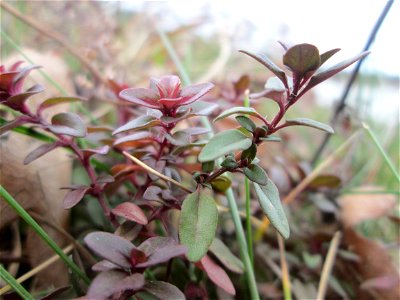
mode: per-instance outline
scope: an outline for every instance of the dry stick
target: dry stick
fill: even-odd
[[[277,236],[279,248],[281,266],[282,274],[282,283],[284,294],[284,299],[286,300],[290,300],[292,299],[291,294],[291,286],[288,267],[287,265],[285,252],[284,241],[281,235],[277,233]]]
[[[164,181],[171,182],[185,191],[189,193],[195,192],[188,188],[177,181],[165,175],[160,173],[154,169],[150,167],[135,157],[131,155],[125,151],[123,151],[123,154],[141,167],[150,173],[164,180]],[[252,216],[251,220],[254,226],[258,227],[262,225],[262,221]],[[229,212],[231,211],[227,208],[219,205],[217,205],[218,210],[221,212]],[[244,218],[246,218],[246,213],[241,211],[239,211],[240,216]]]
[[[16,279],[18,283],[21,283],[35,275],[49,266],[55,262],[60,259],[60,256],[56,254],[51,257],[50,258],[23,275],[17,279]],[[7,292],[11,290],[11,286],[7,285],[0,289],[0,296]],[[70,252],[73,248],[72,244],[63,249],[63,252],[66,254]]]
[[[338,231],[337,231],[331,241],[326,260],[323,267],[322,274],[319,284],[317,296],[317,300],[323,300],[325,296],[328,284],[329,277],[331,273],[335,259],[336,255],[340,242],[342,234]]]
[[[320,164],[309,174],[284,198],[282,202],[288,204],[292,202],[323,170],[334,162],[337,156],[351,145],[356,138],[360,134],[360,130],[358,130],[349,138],[338,148]],[[269,221],[267,217],[264,217],[262,225],[263,234],[268,227]]]
[[[340,100],[334,112],[331,122],[334,126],[340,113],[346,105],[346,101],[351,88],[354,83],[361,66],[364,60],[364,58],[357,62],[356,66],[353,71],[344,91]],[[387,15],[394,1],[395,0],[388,0],[381,14],[375,24],[369,36],[366,44],[363,51],[368,51],[371,45],[375,39],[378,31]],[[331,136],[330,134],[326,134],[321,144],[317,150],[312,160],[312,166],[316,163],[327,144]]]
[[[90,61],[80,53],[77,49],[70,45],[70,44],[66,39],[56,32],[48,29],[49,27],[44,26],[32,18],[24,15],[17,10],[13,7],[4,1],[0,1],[0,6],[10,13],[22,21],[35,29],[41,33],[57,42],[64,47],[84,65],[92,74],[96,79],[102,83],[107,86],[108,82],[96,68],[92,66]]]

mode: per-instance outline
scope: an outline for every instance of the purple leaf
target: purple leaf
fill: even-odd
[[[181,82],[178,76],[174,75],[166,75],[159,78],[153,77],[150,80],[150,85],[153,90],[158,92],[161,99],[162,98],[176,98],[180,89]]]
[[[182,300],[186,299],[183,293],[175,286],[169,283],[161,281],[146,281],[145,285],[144,285],[143,289],[154,296],[158,299],[167,299]]]
[[[323,64],[331,57],[339,51],[341,50],[340,48],[336,48],[331,50],[330,50],[320,55],[320,67]]]
[[[280,79],[286,88],[290,88],[288,86],[287,78],[285,72],[274,63],[266,56],[262,54],[254,54],[243,50],[239,50],[239,52],[241,52],[253,58],[262,64],[266,67]]]
[[[44,87],[38,84],[36,85],[35,85],[26,91],[22,93],[17,94],[8,98],[7,102],[11,104],[16,107],[20,106],[30,97],[34,95],[43,91],[44,91]]]
[[[214,103],[211,103],[203,101],[198,101],[191,105],[192,110],[189,116],[206,116],[212,113],[216,109],[218,108],[218,104]]]
[[[168,261],[172,258],[186,254],[187,250],[185,246],[178,244],[173,238],[167,237],[152,237],[143,242],[138,248],[145,253],[148,258],[147,261],[136,265],[136,267],[148,267],[154,265],[160,264]]]
[[[210,280],[220,287],[229,294],[231,295],[235,295],[235,289],[230,279],[225,271],[213,261],[210,257],[206,255],[196,264],[198,265],[205,271]]]
[[[99,183],[103,184],[110,183],[111,183],[115,181],[115,178],[111,175],[107,174],[103,174],[99,176],[98,176],[96,180],[98,184]]]
[[[152,137],[152,134],[149,132],[142,131],[144,132],[139,132],[129,135],[119,138],[116,141],[115,139],[114,145],[116,145],[127,142],[135,141],[144,139],[148,139]]]
[[[130,257],[132,249],[135,249],[135,246],[127,240],[121,237],[111,233],[105,232],[92,232],[86,236],[84,240],[87,246],[94,252],[98,255],[123,268],[131,268]]]
[[[126,277],[116,284],[113,289],[115,294],[116,293],[122,293],[126,291],[132,291],[134,292],[139,290],[143,288],[145,284],[145,279],[143,275],[138,273],[136,273]]]
[[[58,142],[51,144],[44,144],[40,146],[28,154],[24,160],[24,164],[26,165],[30,163],[40,157],[53,150],[59,146]]]
[[[284,65],[288,67],[292,72],[299,74],[302,76],[309,72],[317,70],[320,65],[320,57],[318,48],[313,45],[304,43],[305,44],[299,44],[289,48],[283,57],[283,61]]]
[[[110,148],[108,145],[105,145],[98,148],[92,149],[84,149],[83,151],[85,158],[89,158],[91,156],[96,154],[101,155],[105,155],[109,152]]]
[[[315,86],[324,81],[328,79],[349,66],[355,62],[367,56],[370,52],[363,52],[358,55],[354,57],[337,64],[330,68],[324,71],[316,73],[314,76],[312,76],[308,84],[302,91],[298,97],[300,97],[306,92]]]
[[[106,299],[115,293],[115,286],[119,284],[124,278],[129,276],[125,273],[120,271],[114,270],[102,272],[93,280],[88,290],[86,297],[89,299]]]
[[[186,105],[191,103],[197,100],[203,96],[211,90],[214,86],[212,83],[203,83],[201,84],[193,85],[183,88],[180,94],[180,96],[184,98],[184,99],[181,104],[182,105]]]
[[[115,135],[119,133],[131,130],[140,130],[156,126],[156,125],[160,124],[160,120],[159,120],[152,116],[146,115],[137,118],[131,121],[116,129],[112,134]]]
[[[130,88],[124,90],[120,92],[119,97],[130,102],[143,106],[151,108],[158,108],[159,106],[157,102],[160,97],[158,93],[151,89],[143,88]]]
[[[188,127],[190,128],[183,129],[176,132],[184,132],[190,135],[191,136],[195,136],[204,134],[210,132],[210,129],[201,127]]]
[[[0,135],[1,135],[8,131],[25,123],[27,122],[22,118],[20,117],[17,118],[9,122],[4,124],[4,125],[0,127]]]
[[[59,104],[66,103],[70,103],[80,101],[84,100],[82,99],[84,98],[74,97],[55,97],[47,99],[45,101],[41,103],[37,110],[38,114],[39,113],[48,108]]]
[[[113,214],[124,218],[135,222],[139,224],[146,225],[148,222],[146,215],[143,212],[140,207],[133,203],[129,202],[124,202],[113,209],[112,212]]]
[[[90,188],[91,187],[82,186],[82,188],[75,189],[68,192],[65,197],[63,203],[63,208],[65,209],[69,209],[79,203]]]
[[[47,128],[54,133],[57,134],[67,135],[77,137],[84,137],[86,134],[86,127],[85,125],[79,116],[73,113],[61,113],[54,116],[51,121],[52,125]]]
[[[107,260],[102,260],[92,266],[92,270],[95,271],[99,272],[108,271],[114,269],[119,269],[119,266]]]

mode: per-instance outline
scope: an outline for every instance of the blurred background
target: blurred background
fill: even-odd
[[[115,128],[114,95],[71,51],[76,51],[103,78],[111,78],[117,83],[135,87],[147,86],[149,77],[173,73],[181,75],[182,68],[193,83],[210,81],[217,85],[213,95],[223,109],[233,104],[229,97],[234,82],[245,75],[249,75],[251,92],[261,91],[266,81],[272,74],[264,67],[238,51],[242,49],[266,54],[281,67],[284,51],[278,41],[291,45],[302,43],[314,44],[323,52],[335,48],[343,49],[326,63],[326,68],[361,52],[386,1],[246,1],[4,1],[41,28],[41,32],[2,9],[1,14],[1,63],[23,59],[42,66],[51,78],[37,77],[37,81],[42,81],[51,95],[60,95],[60,85],[71,94],[76,94],[89,99],[87,107],[94,117]],[[295,293],[299,300],[315,291],[327,245],[338,227],[351,224],[352,233],[344,243],[357,253],[342,250],[329,295],[333,300],[338,296],[345,299],[364,294],[353,287],[367,282],[367,289],[374,287],[373,297],[390,299],[396,292],[397,277],[399,265],[399,183],[387,166],[385,158],[366,132],[338,159],[326,171],[329,183],[316,183],[307,190],[307,196],[291,205],[290,217],[294,236],[288,243],[288,257]],[[400,46],[398,41],[400,5],[395,2],[382,25],[346,101],[346,106],[333,126],[336,130],[317,162],[322,162],[355,132],[362,129],[361,122],[367,123],[399,172],[399,94]],[[324,137],[322,132],[294,127],[283,134],[283,145],[274,145],[264,151],[263,163],[284,196],[313,168],[311,162]],[[289,116],[311,118],[328,124],[350,77],[353,65],[307,94],[290,112]],[[273,269],[277,256],[276,243],[260,243],[257,251],[262,254],[270,253],[270,257],[264,259],[262,266]],[[266,115],[273,116],[277,109],[270,101],[259,100],[252,102]],[[276,294],[279,299],[280,290],[268,280],[272,277],[259,271],[266,283],[261,286],[266,295]],[[356,271],[348,273],[347,264],[354,264]],[[359,262],[367,259],[371,261],[362,267]],[[172,57],[168,47],[172,47],[176,57]],[[386,257],[373,260],[384,252]],[[222,124],[217,130],[233,124]],[[372,252],[362,252],[369,247]],[[377,278],[382,280],[368,282]]]

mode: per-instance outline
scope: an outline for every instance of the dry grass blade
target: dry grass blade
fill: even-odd
[[[60,259],[60,256],[56,254],[33,269],[23,275],[17,279],[17,283],[21,283],[32,277],[38,273],[52,264],[59,259]],[[11,286],[7,285],[0,289],[0,296],[11,290]],[[63,253],[68,254],[75,247],[71,244],[63,249]]]
[[[330,244],[326,260],[323,267],[322,274],[319,284],[317,296],[317,299],[320,300],[324,299],[326,292],[328,284],[329,277],[331,273],[335,260],[336,255],[340,242],[342,234],[338,231],[334,234],[334,236]]]
[[[290,300],[292,299],[291,292],[291,286],[289,272],[286,259],[285,249],[284,245],[284,241],[281,235],[277,233],[277,236],[279,248],[281,266],[282,278],[282,283],[284,295],[284,299],[286,300]]]

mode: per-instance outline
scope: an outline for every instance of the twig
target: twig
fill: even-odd
[[[279,248],[281,266],[282,274],[282,283],[284,295],[284,299],[286,300],[290,300],[292,299],[291,292],[291,286],[288,267],[287,265],[285,251],[284,243],[283,239],[281,235],[277,233],[277,236]]]
[[[344,91],[338,104],[335,110],[330,124],[334,125],[335,124],[340,113],[345,107],[347,98],[351,88],[354,83],[364,59],[360,59],[357,63],[352,73]],[[369,36],[366,44],[363,51],[368,51],[371,45],[375,39],[378,32],[392,5],[394,0],[387,1],[383,10],[381,14],[375,24]],[[313,165],[316,163],[327,144],[331,136],[330,134],[326,134],[321,144],[317,150],[312,160]]]
[[[60,256],[56,254],[51,257],[50,258],[23,275],[17,279],[15,280],[19,283],[21,283],[25,281],[35,275],[49,266],[55,262],[59,259],[60,259]],[[0,296],[7,292],[11,290],[11,285],[7,285],[0,289]],[[67,254],[73,249],[73,245],[71,244],[63,249],[63,253]]]
[[[165,181],[170,182],[174,184],[184,190],[189,193],[193,193],[193,191],[183,185],[175,180],[165,175],[160,173],[147,165],[135,157],[131,155],[125,151],[123,151],[123,154],[128,158],[137,164],[150,173],[156,176],[157,176]]]
[[[94,66],[92,66],[91,62],[85,57],[63,37],[58,33],[47,28],[51,26],[45,26],[41,24],[32,18],[24,15],[17,10],[13,7],[4,1],[0,1],[0,6],[10,13],[22,21],[27,24],[41,33],[57,42],[66,49],[82,63],[92,74],[96,79],[102,83],[107,86],[108,82]]]
[[[340,242],[342,234],[338,231],[337,231],[331,241],[326,260],[323,267],[322,274],[319,284],[317,296],[317,300],[323,300],[325,296],[328,284],[329,277],[331,273],[335,259],[336,255]]]

